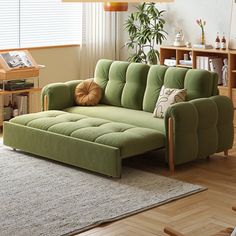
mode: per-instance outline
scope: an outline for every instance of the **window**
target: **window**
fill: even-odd
[[[13,48],[19,48],[57,45],[78,44],[81,42],[82,34],[82,7],[81,3],[62,3],[61,0],[1,0],[0,3],[0,49]]]
[[[0,48],[14,48],[19,47],[19,0],[0,0]]]

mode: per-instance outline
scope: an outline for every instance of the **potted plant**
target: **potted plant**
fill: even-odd
[[[127,61],[135,62],[139,62],[153,64],[157,64],[159,57],[159,52],[156,47],[158,44],[161,45],[163,40],[166,39],[167,32],[164,29],[165,21],[163,17],[164,10],[160,11],[156,8],[155,3],[143,3],[136,7],[137,11],[133,12],[128,18],[125,23],[125,28],[128,32],[129,40],[125,45],[128,49],[130,55]]]

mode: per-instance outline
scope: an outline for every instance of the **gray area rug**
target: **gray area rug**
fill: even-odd
[[[33,157],[20,152],[15,152],[0,143],[0,236],[31,236],[46,235],[51,236],[68,235],[72,235],[106,222],[112,221],[168,202],[194,193],[199,192],[206,189],[200,186],[186,183],[169,178],[129,168],[124,168],[123,171],[122,179],[113,179],[86,172],[79,169],[72,168],[55,163],[42,159]]]

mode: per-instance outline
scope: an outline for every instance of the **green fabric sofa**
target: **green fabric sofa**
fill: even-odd
[[[217,152],[225,152],[233,146],[233,106],[231,100],[227,97],[218,95],[217,82],[217,74],[202,70],[179,68],[170,68],[159,65],[150,66],[143,64],[107,60],[103,59],[98,62],[95,70],[94,81],[102,87],[103,95],[99,105],[95,106],[77,106],[74,101],[74,92],[77,85],[82,82],[81,80],[50,84],[45,87],[42,92],[42,112],[18,117],[4,123],[4,144],[16,148],[32,153],[101,173],[111,176],[120,176],[122,159],[131,156],[161,148],[166,148],[166,160],[169,164],[172,172],[175,165],[186,163],[198,159],[202,159]],[[154,118],[152,114],[161,89],[163,85],[169,88],[187,88],[187,101],[171,105],[165,115],[164,119]]]

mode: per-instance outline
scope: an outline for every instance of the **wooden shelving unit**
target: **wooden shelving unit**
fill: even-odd
[[[184,65],[178,64],[175,66],[185,68],[191,68],[189,69],[193,68],[193,67],[189,65]]]
[[[0,89],[0,128],[2,127],[4,119],[4,98],[6,95],[13,97],[14,94],[26,94],[28,98],[28,103],[27,105],[28,109],[28,113],[30,113],[37,110],[35,108],[34,95],[41,92],[41,88],[39,86],[39,70],[44,66],[39,66],[35,61],[31,55],[27,50],[22,50],[19,52],[23,52],[22,51],[26,54],[32,65],[32,66],[28,67],[16,68],[11,68],[6,61],[2,55],[0,55],[0,84],[2,85],[2,89]],[[16,80],[20,80],[18,79],[25,80],[32,80],[34,83],[34,87],[30,88],[25,88],[17,90],[6,90],[5,86],[8,81]],[[7,53],[11,51],[9,51],[4,51],[4,53]]]
[[[41,92],[41,88],[31,88],[29,89],[24,89],[12,91],[1,91],[0,89],[0,95],[8,95],[22,93],[30,93]]]
[[[228,82],[227,86],[218,86],[220,94],[226,96],[230,97],[232,99],[235,111],[234,119],[234,123],[236,127],[236,50],[227,50],[205,49],[199,49],[183,47],[166,46],[162,46],[160,49],[160,64],[164,65],[164,60],[166,59],[175,58],[176,60],[176,67],[193,68],[193,69],[197,68],[197,59],[196,61],[197,56],[218,57],[224,59],[224,58],[228,58]],[[186,65],[181,65],[179,64],[179,60],[183,60],[184,56],[187,53],[191,53],[192,57],[192,66]]]

